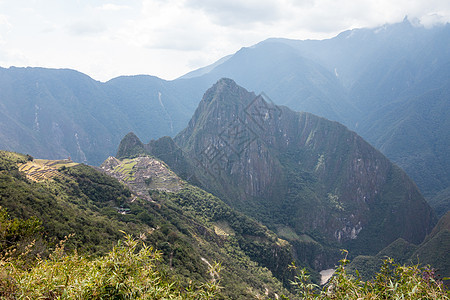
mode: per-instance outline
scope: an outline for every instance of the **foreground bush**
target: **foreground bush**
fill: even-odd
[[[391,259],[387,258],[379,271],[372,281],[364,281],[348,273],[345,267],[348,263],[348,259],[344,258],[333,276],[322,290],[318,285],[311,283],[309,276],[304,269],[300,270],[292,283],[301,299],[408,299],[450,299],[450,292],[444,287],[443,282],[435,278],[434,270],[429,267],[421,267],[420,265],[404,266],[397,264]]]
[[[217,293],[218,287],[216,282],[206,283],[197,287],[192,286],[185,288],[178,286],[176,281],[167,278],[158,270],[157,263],[161,258],[161,254],[149,247],[134,240],[130,235],[125,240],[120,242],[105,256],[95,259],[90,259],[80,256],[76,252],[69,255],[64,254],[64,240],[46,260],[38,259],[34,266],[27,270],[20,268],[20,258],[9,259],[7,254],[0,259],[0,298],[5,299],[155,299],[214,299]]]

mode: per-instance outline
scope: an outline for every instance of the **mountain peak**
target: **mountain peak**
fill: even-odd
[[[226,77],[219,79],[213,87],[214,88],[216,86],[228,86],[233,87],[237,86],[236,82],[233,80],[229,78],[224,78]]]
[[[245,88],[238,85],[234,80],[227,78],[221,78],[209,89],[205,93],[202,99],[202,103],[203,102],[211,103],[215,101],[224,102],[234,101],[237,102],[248,101],[249,98],[254,98],[256,94],[248,92]]]
[[[141,154],[145,153],[144,145],[140,140],[133,132],[130,132],[121,140],[116,157],[120,159],[124,157],[138,155],[136,154]]]
[[[215,133],[218,128],[226,128],[226,127],[230,121],[236,119],[250,102],[254,100],[256,96],[255,93],[247,91],[246,89],[240,86],[233,80],[226,78],[222,78],[216,82],[213,86],[206,91],[187,127],[176,136],[175,143],[179,139],[183,140],[195,133],[196,130],[202,128]]]
[[[288,230],[299,236],[306,235],[313,239],[341,244],[356,253],[368,253],[381,249],[399,237],[418,244],[432,228],[435,221],[433,213],[415,186],[400,169],[390,163],[383,155],[354,133],[338,123],[307,113],[300,113],[268,103],[263,96],[256,96],[228,79],[222,79],[206,92],[187,128],[175,137],[175,142],[195,164],[195,176],[201,184],[233,206],[255,217],[277,233],[283,235]],[[294,242],[302,239],[291,236],[283,236]],[[321,261],[317,268],[327,265],[327,261]],[[417,216],[417,210],[425,213]]]

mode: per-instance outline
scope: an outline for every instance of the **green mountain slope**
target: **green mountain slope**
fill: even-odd
[[[415,245],[408,242],[403,239],[398,239],[389,245],[374,256],[358,256],[350,264],[349,269],[352,271],[358,270],[364,280],[372,278],[387,257],[392,258],[398,263],[409,265],[419,263],[423,265],[429,265],[434,268],[441,279],[450,276],[450,258],[448,254],[450,251],[450,213],[446,213],[439,221],[432,231],[420,245]],[[444,281],[448,287],[450,282]]]
[[[0,206],[13,217],[23,219],[34,217],[41,221],[45,232],[45,238],[51,246],[69,234],[75,234],[67,243],[69,249],[77,248],[80,254],[100,256],[110,250],[123,235],[121,230],[140,238],[163,253],[163,260],[158,269],[186,288],[190,281],[201,284],[211,280],[210,266],[217,262],[224,266],[220,276],[220,284],[224,287],[220,294],[225,298],[238,299],[256,298],[265,295],[273,298],[277,294],[289,294],[280,281],[289,286],[288,281],[291,277],[287,266],[293,261],[289,243],[280,239],[257,222],[231,209],[217,198],[182,181],[162,163],[150,157],[137,157],[135,163],[129,159],[119,162],[113,167],[112,163],[104,163],[108,172],[119,177],[126,185],[114,178],[91,167],[66,161],[47,161],[39,171],[48,175],[35,182],[25,176],[35,175],[36,168],[23,167],[20,172],[18,164],[37,164],[42,162],[17,153],[0,151]],[[142,182],[147,188],[144,195],[139,187],[141,172],[152,175],[152,180]],[[179,184],[174,190],[173,179]]]
[[[222,79],[206,92],[187,128],[176,136],[175,140],[196,167],[195,176],[208,190],[220,196],[232,206],[256,218],[273,230],[293,243],[298,255],[317,269],[334,264],[329,259],[336,256],[337,249],[345,247],[355,254],[377,252],[400,237],[414,243],[420,243],[435,223],[435,216],[414,184],[403,171],[391,163],[379,152],[354,133],[337,123],[306,113],[296,113],[284,107],[276,106],[236,85],[232,80]]]

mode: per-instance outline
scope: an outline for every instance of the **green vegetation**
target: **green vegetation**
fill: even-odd
[[[278,295],[294,298],[287,289],[293,289],[289,282],[296,279],[288,267],[294,259],[291,244],[296,248],[297,263],[308,266],[308,258],[333,253],[316,241],[321,235],[298,234],[291,226],[272,224],[290,243],[281,239],[258,222],[232,209],[218,198],[196,187],[186,184],[175,192],[146,189],[152,201],[136,198],[128,187],[111,177],[91,167],[81,164],[70,166],[62,165],[54,171],[59,174],[37,182],[26,177],[28,168],[19,169],[19,165],[33,161],[29,156],[1,151],[0,156],[0,216],[1,293],[5,296],[61,298],[99,298],[103,297],[134,298],[157,298],[165,295],[180,299],[198,299],[212,297],[229,299],[274,298]],[[394,257],[400,262],[403,255],[420,253],[420,257],[434,257],[428,249],[442,249],[444,258],[448,219],[442,219],[422,248],[415,248],[405,241],[399,240],[383,250],[382,254]],[[293,198],[317,179],[312,173],[293,172],[298,180],[291,190]],[[372,275],[369,266],[376,271],[380,266],[380,259],[357,257],[354,262],[362,261],[361,280]],[[323,206],[334,205],[338,202],[334,194],[324,194]],[[138,168],[130,158],[121,172]],[[129,237],[123,241],[121,230],[140,238],[139,242]],[[309,265],[310,278],[316,283],[320,279]],[[215,267],[216,263],[223,267],[219,275]],[[54,165],[53,161],[46,161],[44,165]]]
[[[14,240],[17,236],[21,240],[38,232],[40,228],[39,222],[34,219],[27,220],[11,219],[5,209],[0,209],[0,235],[11,243],[6,249],[3,243],[0,249],[0,298],[6,299],[134,299],[223,299],[222,276],[226,270],[219,264],[208,264],[208,271],[210,278],[202,283],[189,282],[185,283],[178,278],[167,273],[161,252],[128,234],[122,239],[106,254],[98,257],[80,255],[77,251],[67,251],[65,245],[70,236],[60,241],[45,259],[40,254],[35,252],[36,244],[35,239],[23,248],[19,247],[20,242]],[[298,270],[294,263],[291,267],[296,274],[291,283],[297,295],[281,295],[282,299],[369,299],[450,299],[450,293],[436,277],[435,271],[429,267],[396,265],[393,259],[386,259],[373,279],[365,281],[361,279],[358,272],[356,277],[347,271],[347,252],[346,256],[329,281],[322,288],[312,282],[310,276],[305,269]],[[236,290],[231,290],[225,298],[268,298],[269,295],[239,295]],[[264,276],[259,278],[264,282]]]
[[[121,241],[106,255],[96,258],[81,256],[77,252],[67,253],[64,246],[66,240],[61,241],[46,259],[38,258],[24,266],[21,258],[28,253],[21,253],[18,258],[13,258],[9,255],[12,251],[0,257],[0,298],[5,299],[36,299],[40,298],[51,299],[211,299],[215,298],[219,289],[219,278],[214,277],[207,282],[198,286],[190,285],[186,287],[179,285],[180,283],[166,274],[160,267],[161,253],[128,235],[125,240]],[[211,266],[210,272],[219,275],[219,265]],[[34,246],[33,242],[25,251],[31,251]]]
[[[311,282],[310,278],[305,269],[298,270],[295,279],[292,283],[295,287],[297,291],[297,295],[302,299],[411,299],[450,299],[450,291],[445,289],[442,281],[436,279],[435,271],[429,267],[420,267],[419,265],[407,266],[394,263],[394,260],[389,258],[385,259],[375,276],[372,280],[365,281],[360,278],[358,272],[356,277],[348,272],[346,267],[349,262],[346,254],[345,258],[340,261],[340,265],[337,269],[332,277],[323,288]]]
[[[26,156],[5,151],[0,159],[0,206],[7,210],[2,218],[12,225],[2,226],[1,230],[8,228],[3,234],[8,242],[0,254],[10,252],[16,244],[16,252],[27,253],[25,256],[8,257],[8,269],[2,269],[0,273],[11,279],[11,289],[33,298],[38,293],[51,297],[60,294],[62,283],[55,279],[69,269],[61,269],[64,261],[76,273],[65,278],[80,291],[85,284],[91,286],[88,279],[84,283],[71,281],[95,266],[109,263],[110,256],[114,246],[122,237],[122,231],[132,234],[159,251],[158,258],[154,262],[160,275],[177,291],[188,291],[194,287],[207,286],[212,278],[210,268],[217,262],[225,268],[220,274],[220,285],[225,287],[218,292],[218,298],[233,299],[247,299],[263,296],[267,292],[272,299],[277,294],[289,294],[281,282],[283,278],[293,279],[282,272],[292,260],[289,244],[279,239],[255,221],[234,211],[217,198],[197,188],[189,186],[177,192],[151,191],[149,195],[153,201],[136,198],[127,187],[115,179],[86,165],[62,167],[57,170],[62,176],[37,182],[27,179],[24,173],[19,171],[16,164],[26,162]],[[51,260],[54,250],[67,235],[72,236],[65,243],[65,258],[55,261]],[[216,226],[225,222],[229,225],[222,227],[232,231],[233,235],[216,234]],[[100,279],[97,275],[86,273],[86,277],[98,283]],[[39,287],[37,291],[31,291],[36,284],[42,284],[49,288]],[[48,282],[38,283],[38,278],[50,278]],[[53,274],[55,282],[51,281],[51,269],[55,270]],[[17,285],[18,280],[32,282]],[[27,245],[34,245],[28,252]],[[137,284],[136,288],[147,289]],[[19,269],[20,264],[27,267]],[[289,286],[287,279],[284,285]]]
[[[82,165],[66,168],[62,168],[58,171],[61,176],[48,180],[37,182],[27,179],[25,175],[18,170],[17,163],[23,163],[27,156],[10,154],[6,155],[3,151],[0,161],[1,166],[7,166],[8,170],[0,171],[0,205],[6,209],[14,218],[27,219],[34,216],[40,220],[46,234],[46,238],[51,244],[63,239],[66,235],[74,233],[75,237],[68,242],[67,247],[76,248],[81,252],[94,253],[104,253],[111,249],[112,245],[121,237],[119,230],[124,230],[131,233],[146,232],[150,229],[145,224],[133,223],[117,213],[112,217],[103,213],[101,209],[107,206],[111,208],[121,205],[125,200],[130,198],[131,193],[125,186],[109,177],[89,167]]]
[[[400,238],[390,244],[374,256],[356,256],[348,266],[348,271],[355,275],[357,269],[362,280],[368,280],[374,277],[377,271],[382,265],[386,257],[390,257],[400,264],[410,265],[419,264],[422,266],[429,265],[436,269],[436,277],[441,279],[446,277],[450,277],[450,260],[448,254],[450,250],[450,212],[441,218],[433,230],[420,245],[414,245]],[[445,281],[446,286],[450,284],[450,281]]]

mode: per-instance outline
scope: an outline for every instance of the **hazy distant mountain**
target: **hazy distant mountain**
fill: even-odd
[[[296,113],[286,108],[271,104],[262,97],[249,92],[228,79],[222,79],[206,92],[187,128],[178,134],[175,140],[195,167],[194,176],[203,186],[221,197],[232,206],[258,219],[296,247],[297,255],[312,265],[316,269],[330,265],[341,247],[349,248],[353,253],[375,253],[399,237],[418,244],[432,228],[435,222],[434,214],[413,183],[402,170],[392,164],[379,152],[354,133],[337,123],[306,113]],[[179,166],[172,162],[175,169]]]
[[[0,98],[1,112],[8,118],[2,118],[0,122],[2,136],[0,140],[0,148],[18,151],[46,158],[66,158],[70,155],[73,160],[81,162],[98,162],[103,159],[105,154],[112,151],[123,133],[128,132],[131,128],[122,111],[109,103],[108,98],[100,83],[81,73],[70,70],[53,70],[37,68],[10,68],[0,70]]]
[[[188,89],[172,88],[172,84],[158,78],[149,76],[121,77],[105,83],[100,83],[81,73],[71,70],[62,70],[35,68],[14,68],[0,69],[0,148],[27,153],[35,156],[56,159],[71,157],[75,161],[99,164],[110,155],[114,154],[121,139],[126,133],[133,130],[146,139],[156,138],[165,135],[174,135],[184,127],[193,110],[179,95]]]
[[[357,29],[346,31],[331,39],[323,40],[307,40],[269,39],[249,48],[244,48],[206,74],[202,74],[197,79],[211,82],[225,76],[234,79],[240,84],[259,93],[263,91],[277,104],[284,104],[295,110],[311,112],[329,119],[339,121],[356,131],[407,171],[427,196],[431,198],[440,191],[450,186],[448,159],[450,152],[448,145],[450,128],[447,114],[450,104],[448,88],[450,80],[450,24],[428,28],[412,24],[406,17],[403,22],[371,29]],[[448,206],[439,212],[445,213]]]
[[[195,84],[202,83],[203,87],[206,82],[209,86],[222,77],[231,78],[241,85],[258,93],[263,92],[276,103],[288,106],[292,109],[311,112],[341,122],[348,122],[358,115],[356,108],[349,102],[346,96],[346,92],[334,74],[316,62],[303,56],[294,48],[283,43],[267,41],[249,48],[243,48],[230,57],[224,62],[215,66],[212,70],[197,77],[191,77],[191,81]]]
[[[367,122],[360,127],[359,131],[367,137],[370,142],[403,168],[412,177],[421,188],[423,193],[428,196],[450,187],[450,71],[448,75],[449,83],[439,88],[433,89],[403,101],[390,103],[368,115]],[[450,207],[450,201],[446,210],[440,213],[444,214]]]

